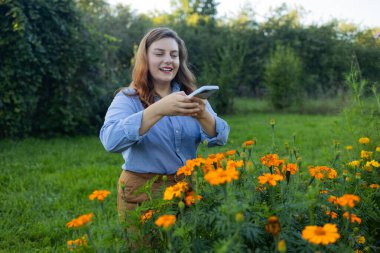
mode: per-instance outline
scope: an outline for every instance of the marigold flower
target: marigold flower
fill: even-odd
[[[193,191],[186,193],[185,202],[187,206],[189,206],[195,203],[200,201],[202,198],[202,196],[198,194],[197,194]]]
[[[373,153],[373,152],[362,150],[361,153],[361,158],[364,159],[370,159]]]
[[[355,202],[360,202],[360,197],[356,195],[350,194],[344,194],[344,195],[338,198],[337,197],[336,203],[343,207],[348,206],[351,208],[353,208],[355,206]]]
[[[243,148],[250,148],[254,143],[255,145],[255,141],[251,140],[247,140],[249,141],[245,141],[242,145]]]
[[[229,156],[231,156],[236,154],[236,150],[228,150],[227,152],[226,150],[226,155]]]
[[[326,177],[329,179],[335,179],[337,176],[337,172],[333,169],[326,166],[318,166],[312,167],[314,166],[309,166],[309,172],[311,176],[315,178],[320,180]]]
[[[111,192],[107,190],[96,190],[91,194],[90,193],[89,198],[92,202],[95,198],[96,199],[100,201],[103,202],[104,200]]]
[[[267,184],[271,186],[275,186],[277,185],[277,181],[280,181],[284,179],[282,175],[266,173],[264,173],[264,174],[258,177],[258,180],[261,185]]]
[[[353,149],[353,146],[349,145],[345,147],[347,151],[348,149],[349,151]]]
[[[73,251],[77,249],[78,249],[83,246],[83,247],[87,247],[88,245],[87,235],[82,236],[82,237],[75,240],[71,240],[67,241],[67,247],[69,251]]]
[[[375,151],[378,152],[380,152],[380,147],[376,147]]]
[[[210,171],[205,174],[204,178],[209,184],[214,185],[218,185],[226,183],[230,183],[233,180],[238,180],[239,178],[239,171],[237,171],[235,167],[231,167],[224,170],[223,168],[219,168],[216,170]]]
[[[287,172],[285,171],[289,171],[291,175],[294,175],[298,170],[298,165],[293,163],[288,163],[290,164],[283,165],[282,168],[282,172],[285,173]]]
[[[378,184],[371,184],[369,187],[373,189],[377,189],[380,188],[380,185]]]
[[[286,247],[286,243],[285,240],[280,240],[277,245],[277,248],[280,253],[285,253],[287,249]]]
[[[327,211],[325,212],[326,214],[327,215],[331,217],[331,219],[336,219],[338,216],[338,214],[332,211]]]
[[[152,218],[154,211],[150,209],[151,210],[149,210],[140,216],[140,222],[143,223],[144,223],[148,220]]]
[[[327,245],[333,243],[335,243],[340,237],[340,235],[336,226],[336,224],[332,224],[328,223],[323,226],[324,227],[316,226],[306,226],[302,232],[302,236],[303,238],[311,243],[316,244],[320,244]]]
[[[352,213],[350,214],[351,218],[350,221],[351,223],[355,223],[355,222],[359,224],[361,223],[361,218],[360,218],[354,214]],[[346,212],[343,214],[343,218],[344,217],[347,219],[349,219],[349,214],[350,213]]]
[[[277,167],[284,163],[284,160],[279,159],[279,156],[276,154],[268,154],[264,156],[260,158],[260,160],[263,165],[269,168],[273,166],[276,167]]]
[[[352,167],[359,167],[360,163],[360,161],[356,160],[352,161],[347,164]]]
[[[174,198],[174,197],[179,198],[181,197],[183,192],[185,192],[188,188],[188,184],[185,182],[178,182],[178,183],[172,186],[170,186],[165,189],[164,196],[164,200],[170,200]]]
[[[326,200],[329,202],[335,205],[337,204],[337,197],[332,195]]]
[[[366,165],[364,166],[369,167],[379,168],[380,167],[380,163],[374,160],[366,162]]]
[[[358,142],[361,144],[368,144],[370,141],[371,140],[367,137],[361,137],[363,138],[359,138]]]
[[[277,217],[278,216],[272,216],[268,218],[267,223],[265,227],[267,233],[274,235],[272,236],[276,236],[280,233],[281,229],[281,226]]]
[[[328,191],[326,190],[320,190],[319,194],[328,194]]]
[[[159,227],[164,227],[162,228],[168,229],[170,226],[175,224],[176,223],[176,219],[175,215],[163,215],[159,217],[158,218],[155,222],[155,225]]]
[[[93,213],[88,213],[90,214],[85,214],[78,217],[72,220],[66,224],[67,228],[77,228],[82,226],[86,224],[91,221],[92,217],[93,217]]]
[[[364,236],[358,236],[356,240],[357,243],[359,244],[363,244],[367,241],[366,240]]]

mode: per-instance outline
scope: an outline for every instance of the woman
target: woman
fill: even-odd
[[[158,174],[160,178],[153,184],[152,191],[157,191],[162,183],[162,176],[167,175],[167,185],[173,185],[178,180],[175,176],[177,169],[184,165],[187,160],[195,158],[199,143],[206,140],[209,146],[224,145],[228,139],[229,129],[227,123],[216,115],[207,101],[195,97],[190,99],[186,96],[195,89],[195,78],[187,66],[187,51],[184,43],[175,32],[168,28],[155,28],[147,33],[142,40],[137,52],[130,86],[117,93],[107,112],[100,134],[101,141],[107,151],[122,153],[125,162],[122,166],[122,172],[119,180],[118,193],[118,208],[119,214],[123,214],[127,209],[131,210],[144,201],[148,200],[148,196],[143,193],[135,195],[134,191]]]

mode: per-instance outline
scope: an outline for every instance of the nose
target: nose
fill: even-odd
[[[171,64],[173,62],[172,58],[170,54],[166,54],[164,59],[164,63],[167,64]]]

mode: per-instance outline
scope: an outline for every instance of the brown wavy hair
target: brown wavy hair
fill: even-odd
[[[178,36],[176,32],[166,27],[159,27],[151,30],[144,36],[139,45],[135,58],[135,62],[132,73],[132,81],[130,85],[137,93],[145,108],[154,103],[154,99],[155,93],[151,75],[148,70],[148,61],[147,52],[152,43],[163,38],[173,38],[177,42],[179,50],[179,60],[180,62],[178,71],[173,80],[177,82],[181,86],[181,90],[188,94],[192,92],[196,88],[195,83],[196,80],[194,74],[189,69],[187,65],[188,53],[184,41]]]

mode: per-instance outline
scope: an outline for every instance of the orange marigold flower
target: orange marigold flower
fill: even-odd
[[[159,217],[158,218],[155,222],[155,226],[156,224],[158,227],[162,227],[166,229],[168,229],[170,226],[175,224],[176,223],[176,219],[175,215],[163,215]]]
[[[195,203],[200,201],[202,198],[202,196],[198,194],[197,194],[193,191],[192,191],[188,193],[187,194],[185,198],[185,202],[187,206],[189,206]]]
[[[320,244],[327,245],[333,243],[335,243],[340,237],[340,235],[336,226],[336,224],[332,224],[328,223],[323,226],[324,227],[316,226],[306,226],[302,232],[302,236],[303,238],[311,243],[316,244]]]
[[[251,140],[247,140],[249,141],[245,141],[242,145],[243,148],[250,148],[254,143],[255,145],[255,141]]]
[[[346,145],[346,150],[352,150],[353,148],[353,146],[349,145],[347,147]]]
[[[67,228],[77,228],[82,226],[86,224],[91,221],[92,217],[93,217],[93,213],[88,213],[90,214],[85,214],[78,217],[72,220],[66,224]]]
[[[67,247],[69,251],[73,251],[77,249],[78,249],[83,246],[83,247],[87,247],[88,245],[87,235],[82,236],[82,237],[75,240],[71,240],[67,241]]]
[[[331,218],[332,219],[336,219],[338,216],[338,214],[332,211],[326,211],[326,215],[330,216]]]
[[[335,205],[337,204],[337,197],[332,195],[326,200],[329,202]]]
[[[348,206],[351,208],[353,208],[355,206],[355,202],[360,202],[360,197],[356,195],[350,194],[344,194],[344,195],[340,197],[336,200],[339,205],[343,207]]]
[[[170,186],[165,189],[164,196],[164,200],[170,200],[174,198],[174,197],[179,198],[181,197],[183,192],[185,192],[188,188],[188,184],[185,182],[178,182],[178,183],[172,186]]]
[[[361,223],[361,218],[360,218],[354,214],[352,213],[350,214],[351,218],[350,221],[351,223],[355,223],[355,222],[359,224]],[[344,217],[347,219],[349,219],[349,214],[350,213],[346,212],[343,214],[343,218]]]
[[[149,210],[140,216],[140,222],[143,223],[152,218],[154,211],[150,209],[151,210]]]
[[[281,226],[277,217],[278,216],[272,216],[268,218],[266,226],[265,225],[266,232],[272,234],[273,236],[277,236],[280,232],[281,230]]]
[[[333,169],[326,166],[318,166],[312,167],[314,166],[309,166],[309,172],[311,176],[315,178],[320,180],[326,177],[329,179],[333,179],[337,177],[337,172]]]
[[[380,185],[378,184],[371,184],[369,187],[373,189],[377,189],[380,188]]]
[[[239,171],[237,171],[235,167],[231,167],[224,170],[223,168],[219,168],[215,170],[208,171],[206,175],[205,173],[204,179],[210,184],[213,185],[217,185],[227,183],[225,182],[229,183],[233,180],[238,180],[239,176]]]
[[[356,160],[352,161],[347,164],[352,167],[359,167],[360,163],[360,161]]]
[[[361,158],[364,159],[370,159],[373,153],[373,152],[362,150],[361,153]]]
[[[264,173],[264,174],[258,177],[258,180],[261,185],[267,184],[271,186],[275,186],[277,185],[277,181],[280,181],[284,179],[282,175],[266,173]]]
[[[111,192],[107,190],[95,190],[90,196],[89,194],[89,199],[92,200],[96,199],[102,202],[104,201],[104,200]]]
[[[370,141],[371,140],[367,137],[361,137],[363,138],[359,138],[358,142],[361,144],[368,144]]]
[[[228,150],[227,152],[226,150],[226,155],[229,156],[231,156],[236,154],[236,150]]]
[[[273,166],[276,167],[277,167],[284,163],[284,160],[279,159],[279,156],[276,154],[268,154],[264,156],[260,158],[260,160],[263,165],[269,168]]]
[[[293,175],[297,172],[298,168],[298,165],[294,163],[288,163],[290,164],[283,165],[282,168],[282,172],[285,173],[287,172],[285,171],[289,171],[291,175]]]

